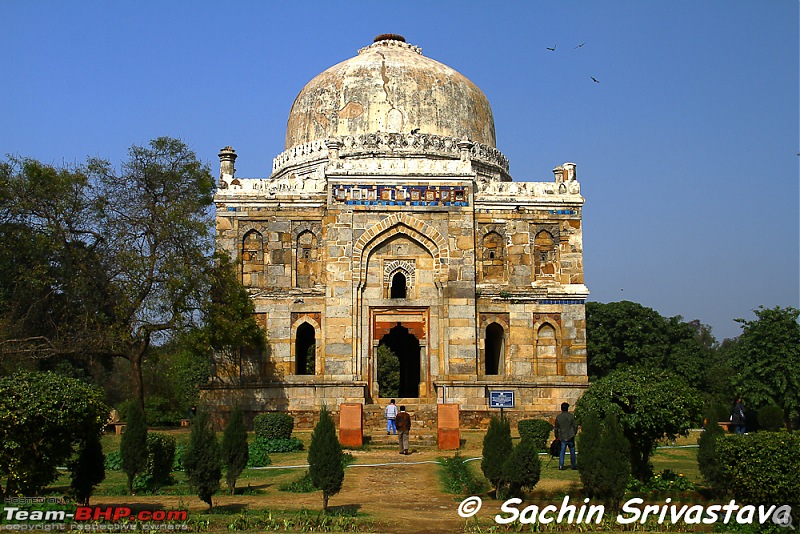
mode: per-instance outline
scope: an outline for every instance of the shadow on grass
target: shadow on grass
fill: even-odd
[[[210,513],[224,515],[229,515],[241,513],[249,509],[247,504],[232,503],[234,504],[216,505]]]
[[[360,504],[346,504],[348,505],[330,506],[329,505],[327,515],[331,516],[344,517],[354,517],[358,516],[361,506]]]

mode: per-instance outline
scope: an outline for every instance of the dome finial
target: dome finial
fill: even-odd
[[[389,40],[393,40],[402,42],[406,42],[406,39],[402,35],[396,34],[386,33],[388,34],[381,34],[375,37],[373,41],[374,42]]]

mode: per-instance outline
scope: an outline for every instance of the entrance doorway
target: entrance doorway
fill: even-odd
[[[419,394],[420,374],[420,342],[410,331],[399,322],[389,332],[381,338],[379,345],[386,345],[396,356],[399,363],[399,375],[398,398],[417,398]]]

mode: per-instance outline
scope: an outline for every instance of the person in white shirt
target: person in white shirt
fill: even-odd
[[[395,403],[395,399],[392,399],[390,403],[387,407],[385,411],[385,415],[387,420],[387,435],[393,434],[397,435],[397,430],[395,420],[398,413],[398,409]]]

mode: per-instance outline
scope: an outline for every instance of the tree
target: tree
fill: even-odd
[[[731,367],[736,370],[734,380],[737,390],[750,405],[757,406],[776,405],[783,410],[785,424],[791,429],[792,421],[800,415],[800,325],[798,321],[800,309],[789,307],[784,308],[778,307],[768,309],[760,306],[755,312],[757,319],[751,321],[736,319],[742,326],[742,333],[730,351],[730,359]]]
[[[145,472],[147,468],[148,453],[147,442],[147,428],[144,414],[138,403],[132,402],[129,406],[126,418],[126,425],[120,441],[120,453],[122,469],[127,475],[127,488],[129,493],[133,494],[133,483],[136,476]]]
[[[193,419],[190,435],[190,441],[185,454],[184,465],[189,484],[197,493],[198,497],[209,505],[210,510],[213,506],[212,497],[220,490],[221,466],[221,459],[220,448],[211,422],[210,415],[207,411],[202,411]]]
[[[508,420],[492,417],[490,421],[488,429],[483,441],[481,468],[485,476],[490,482],[495,489],[495,498],[500,498],[502,491],[502,486],[505,473],[503,469],[504,463],[508,459],[512,452],[512,445],[510,428],[510,424]]]
[[[343,452],[337,437],[334,422],[324,405],[320,413],[320,418],[313,431],[308,454],[309,472],[313,485],[323,493],[323,511],[327,512],[329,498],[341,490],[344,478]]]
[[[71,465],[71,488],[78,502],[84,506],[88,506],[90,497],[95,487],[105,479],[105,456],[103,452],[99,434],[87,437],[80,448],[77,458]]]
[[[708,380],[706,363],[710,356],[714,342],[708,327],[696,321],[685,323],[680,316],[665,318],[654,310],[633,302],[623,301],[604,304],[591,302],[586,304],[587,324],[587,355],[590,378],[599,378],[618,368],[630,366],[640,366],[670,370],[705,391]]]
[[[95,159],[89,161],[88,170],[98,189],[96,201],[98,227],[102,229],[102,251],[109,266],[109,276],[116,290],[114,308],[115,321],[113,345],[120,356],[131,361],[134,395],[142,411],[144,407],[142,363],[152,342],[165,339],[169,334],[183,331],[193,324],[208,289],[208,265],[213,245],[210,231],[213,221],[209,208],[213,199],[214,181],[209,170],[181,140],[162,137],[151,141],[147,147],[133,145],[129,150],[129,158],[118,173],[107,161]]]
[[[378,380],[380,392],[380,396],[390,398],[399,396],[400,378],[400,370],[399,359],[389,346],[385,345],[378,345],[377,352]]]
[[[536,445],[530,440],[522,439],[514,448],[503,464],[503,481],[508,487],[508,492],[511,497],[523,497],[522,490],[527,489],[532,490],[540,480],[541,468],[541,463]]]
[[[630,454],[630,446],[624,435],[615,415],[609,411],[603,421],[589,413],[584,421],[577,439],[580,449],[580,461],[578,465],[584,489],[590,498],[602,500],[614,510],[618,509],[629,481],[631,469]]]
[[[704,430],[698,440],[698,447],[697,460],[699,469],[701,474],[711,488],[717,493],[721,493],[725,485],[726,481],[721,458],[719,458],[716,448],[717,441],[725,435],[725,431],[720,427],[716,420],[716,415],[712,409],[706,411]]]
[[[227,426],[224,431],[221,445],[223,462],[226,466],[226,480],[231,496],[235,494],[236,481],[244,469],[247,465],[249,458],[249,450],[247,440],[247,434],[244,425],[243,413],[237,405],[231,413]]]
[[[58,477],[57,467],[66,465],[73,455],[77,446],[101,432],[110,411],[102,399],[102,392],[84,382],[52,373],[39,373],[21,372],[0,379],[0,497],[19,496],[34,496]]]
[[[693,424],[698,422],[702,404],[696,391],[681,378],[663,370],[631,367],[614,371],[607,376],[593,383],[576,404],[575,414],[581,424],[594,414],[603,419],[609,412],[617,416],[624,435],[631,445],[631,474],[643,482],[650,478],[652,470],[649,460],[657,445],[658,440],[664,438],[673,439],[680,435],[686,435]]]

